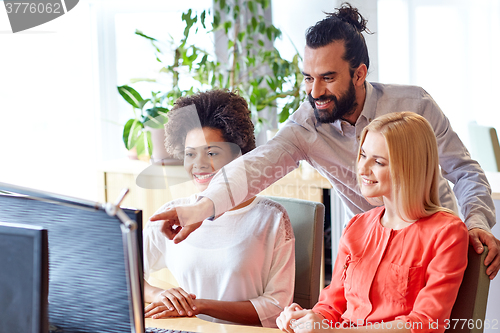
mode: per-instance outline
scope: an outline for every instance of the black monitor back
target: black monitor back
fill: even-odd
[[[48,272],[48,251],[47,230],[39,227],[33,226],[0,222],[0,327],[0,333],[39,333],[48,331],[47,316]]]
[[[30,224],[48,229],[49,257],[49,278],[48,311],[50,330],[57,332],[114,332],[131,332],[131,311],[125,264],[124,245],[122,240],[121,223],[115,216],[110,216],[101,208],[89,206],[78,207],[67,202],[48,201],[44,198],[33,199],[27,196],[17,196],[0,194],[0,221],[4,222]],[[142,230],[142,211],[125,209],[125,213],[138,224],[138,230]],[[138,244],[142,244],[142,233],[137,231]],[[142,263],[136,268],[142,278]],[[142,258],[141,252],[138,258]]]

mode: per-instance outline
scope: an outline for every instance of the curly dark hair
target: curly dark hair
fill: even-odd
[[[237,94],[229,91],[216,89],[210,91],[197,93],[193,95],[179,98],[172,109],[167,115],[168,121],[165,126],[165,147],[167,152],[179,158],[183,158],[185,140],[187,133],[196,128],[206,128],[219,129],[226,142],[234,143],[241,149],[241,153],[244,154],[255,148],[254,126],[251,120],[251,113],[248,108],[246,100]],[[234,154],[239,154],[239,151],[232,150]]]
[[[366,27],[367,21],[359,12],[357,8],[353,7],[345,1],[334,13],[328,13],[326,18],[318,22],[313,26],[309,27],[306,32],[306,45],[313,49],[323,47],[335,41],[344,41],[345,45],[345,52],[343,59],[350,64],[351,77],[354,73],[355,69],[364,63],[369,69],[369,61],[368,50],[362,32],[372,33]]]

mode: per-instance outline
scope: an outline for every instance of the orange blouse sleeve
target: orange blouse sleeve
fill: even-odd
[[[313,307],[313,311],[321,314],[330,324],[334,324],[338,322],[342,322],[341,316],[346,311],[347,303],[344,292],[344,283],[346,271],[350,261],[350,256],[349,251],[344,241],[344,236],[342,236],[339,243],[338,253],[335,262],[332,274],[332,279],[330,285],[323,289],[320,294],[318,303]],[[350,226],[359,216],[354,216],[344,230],[343,235],[348,231]]]

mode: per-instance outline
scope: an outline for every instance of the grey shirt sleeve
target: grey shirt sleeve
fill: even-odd
[[[290,120],[279,132],[274,139],[244,155],[239,157],[221,169],[212,180],[208,188],[199,195],[209,198],[214,203],[215,211],[215,217],[225,212],[256,195],[273,183],[298,167],[300,160],[305,159],[307,152],[303,145],[305,142],[302,137],[304,132],[303,128],[296,130],[299,125]]]
[[[431,124],[434,129],[437,138],[439,158],[443,176],[448,180],[454,184],[453,190],[456,196],[467,226],[469,230],[473,228],[480,228],[489,231],[496,223],[494,203],[491,194],[491,188],[484,172],[476,161],[471,158],[469,153],[458,136],[453,130],[449,121],[432,98],[422,89],[423,93],[422,100],[422,114]]]

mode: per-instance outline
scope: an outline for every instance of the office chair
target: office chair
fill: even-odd
[[[486,266],[483,264],[489,249],[485,246],[482,255],[477,254],[470,244],[468,252],[468,263],[450,318],[450,326],[446,331],[447,333],[458,332],[479,333],[483,332],[490,280],[486,272]]]
[[[321,265],[323,245],[324,222],[325,206],[321,203],[292,198],[274,197],[267,197],[281,204],[287,210],[293,229],[295,237],[295,249],[296,269],[294,299],[292,300],[304,308],[311,309],[318,301],[321,285],[320,287],[321,273]]]
[[[479,125],[475,122],[470,122],[468,127],[471,145],[471,156],[479,162],[483,170],[491,172],[500,172],[500,147],[496,130],[492,127],[483,126]]]

